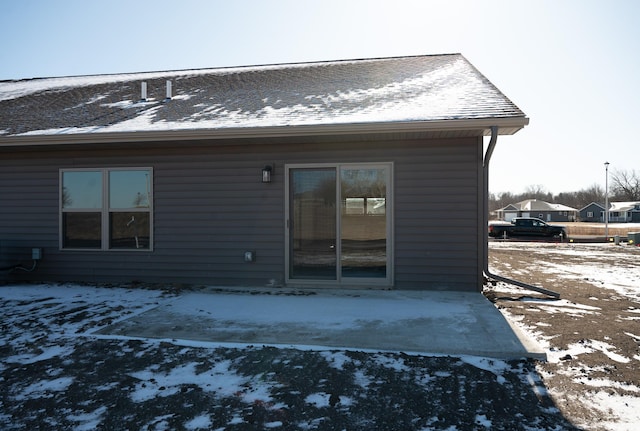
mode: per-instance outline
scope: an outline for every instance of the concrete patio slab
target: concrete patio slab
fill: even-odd
[[[125,336],[189,340],[247,345],[274,345],[288,347],[388,351],[435,355],[469,355],[508,359],[529,357],[546,360],[545,352],[516,328],[512,327],[494,305],[480,293],[438,291],[324,290],[250,289],[207,288],[201,291],[185,293],[169,302],[106,328],[102,333]]]

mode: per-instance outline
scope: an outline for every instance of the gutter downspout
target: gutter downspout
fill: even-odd
[[[491,138],[484,158],[483,167],[484,209],[483,214],[484,244],[484,273],[486,277],[490,278],[520,287],[525,289],[534,291],[556,298],[560,298],[560,294],[556,292],[536,286],[490,273],[489,269],[488,246],[488,222],[489,210],[488,206],[489,186],[489,163],[493,152],[497,142],[498,130],[498,126],[491,126]]]

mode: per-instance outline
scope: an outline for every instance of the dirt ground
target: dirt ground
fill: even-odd
[[[640,284],[636,271],[640,263],[640,247],[607,245],[513,243],[493,244],[490,250],[490,264],[494,273],[508,275],[521,281],[550,289],[561,294],[561,299],[557,300],[532,292],[522,292],[500,283],[488,285],[484,293],[501,311],[544,342],[549,353],[549,361],[537,363],[537,368],[556,405],[564,415],[576,423],[587,425],[589,429],[607,429],[598,424],[617,414],[607,410],[607,397],[622,400],[622,407],[631,406],[625,399],[637,402],[640,395]],[[640,423],[631,424],[613,429],[640,429]],[[630,277],[635,288],[629,289],[630,284],[618,279]]]
[[[98,331],[155,300],[142,305],[134,296],[142,287],[105,287],[74,293],[72,301],[52,294],[5,298],[0,291],[0,430],[329,430],[633,430],[638,426],[624,418],[624,399],[632,410],[640,396],[638,320],[640,307],[637,291],[628,294],[599,284],[596,271],[579,269],[594,266],[603,272],[632,270],[640,257],[640,249],[616,248],[600,254],[563,244],[494,243],[490,255],[492,270],[560,292],[560,301],[500,284],[487,284],[485,294],[512,320],[546,344],[550,361],[519,360],[505,361],[474,357],[440,357],[343,350],[311,351],[260,346],[230,347],[162,340],[99,337]],[[159,299],[177,293],[152,291]]]

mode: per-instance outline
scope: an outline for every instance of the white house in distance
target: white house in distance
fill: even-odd
[[[548,222],[565,221],[576,221],[578,213],[577,209],[560,204],[556,204],[534,199],[528,199],[520,202],[508,205],[496,211],[498,218],[506,221],[510,221],[514,218],[519,217],[533,217],[541,219]]]
[[[640,222],[640,201],[633,201],[629,202],[611,202],[609,210],[609,222],[620,222],[625,223],[636,222]]]

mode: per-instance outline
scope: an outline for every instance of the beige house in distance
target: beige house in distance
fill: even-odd
[[[498,218],[502,220],[509,221],[517,217],[531,217],[538,218],[547,222],[556,222],[565,221],[570,222],[577,221],[579,210],[560,204],[554,204],[539,200],[533,199],[529,199],[517,203],[508,205],[496,211]]]

